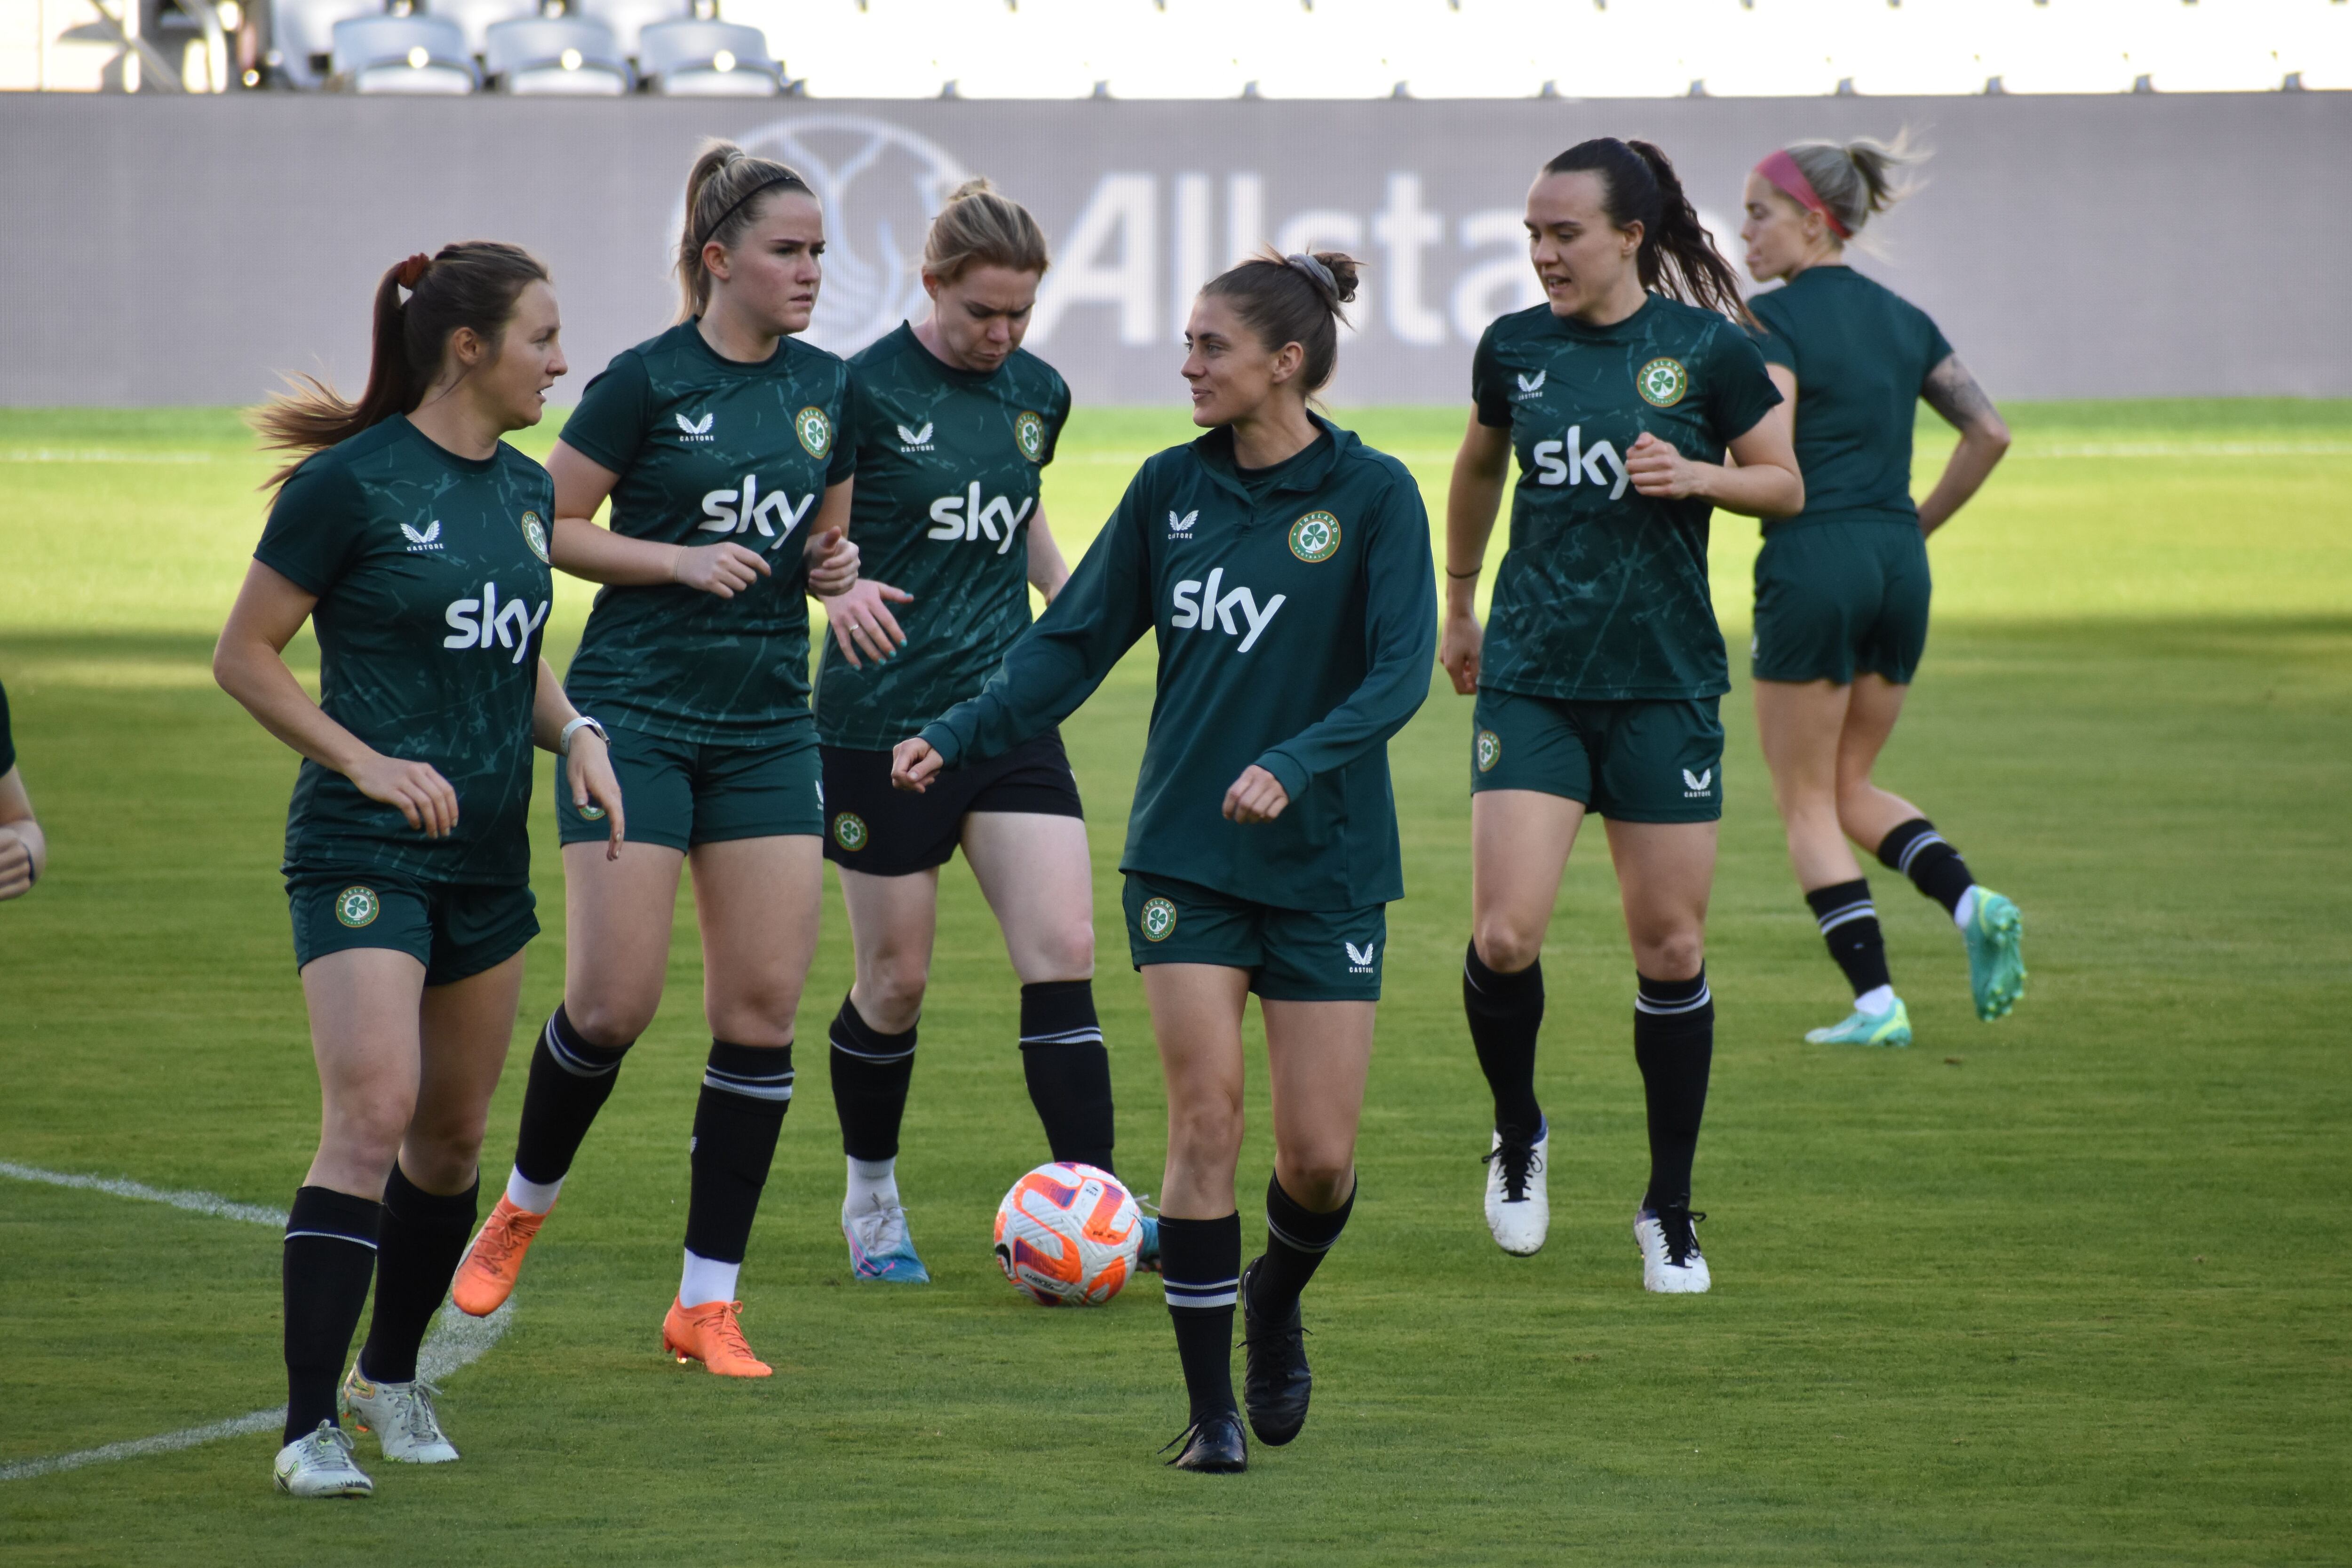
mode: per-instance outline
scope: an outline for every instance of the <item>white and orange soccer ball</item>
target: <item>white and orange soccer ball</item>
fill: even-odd
[[[1116,1296],[1135,1271],[1143,1230],[1141,1211],[1133,1197],[1115,1175],[1087,1164],[1054,1162],[1035,1168],[1015,1183],[1001,1203],[994,1224],[993,1253],[1009,1281],[1044,1305],[1098,1305]]]

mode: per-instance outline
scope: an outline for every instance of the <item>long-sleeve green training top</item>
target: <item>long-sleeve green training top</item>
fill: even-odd
[[[1232,435],[1223,428],[1149,458],[1052,606],[1013,647],[985,689],[920,731],[949,764],[998,754],[1064,720],[1149,628],[1158,637],[1157,691],[1120,868],[1185,880],[1254,902],[1311,911],[1356,908],[1402,897],[1401,857],[1385,745],[1426,699],[1434,659],[1436,609],[1428,518],[1417,488],[1402,464],[1318,418],[1318,439],[1287,462],[1256,472],[1235,468]],[[1227,789],[1254,763],[1280,780],[1291,802],[1274,823],[1238,825],[1221,815]]]

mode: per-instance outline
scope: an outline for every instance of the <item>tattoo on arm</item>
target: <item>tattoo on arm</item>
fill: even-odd
[[[1955,354],[1948,356],[1929,373],[1920,395],[1953,427],[1964,431],[1988,417],[1998,416],[1993,403]]]

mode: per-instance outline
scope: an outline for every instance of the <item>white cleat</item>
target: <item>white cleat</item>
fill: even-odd
[[[283,1447],[273,1462],[276,1490],[299,1498],[362,1498],[372,1495],[373,1480],[357,1467],[352,1456],[352,1438],[332,1423],[322,1421],[315,1432]]]
[[[1506,1253],[1529,1257],[1541,1249],[1547,1238],[1549,1216],[1546,1170],[1549,1141],[1548,1122],[1532,1143],[1505,1144],[1497,1131],[1486,1161],[1487,1167],[1485,1204],[1486,1218],[1494,1239]]]
[[[1683,1207],[1662,1210],[1641,1209],[1635,1217],[1633,1231],[1643,1258],[1644,1290],[1663,1294],[1706,1293],[1711,1287],[1709,1268],[1696,1242],[1694,1225],[1706,1216]]]
[[[372,1382],[363,1378],[356,1362],[339,1389],[339,1406],[359,1429],[377,1436],[383,1458],[396,1463],[435,1464],[456,1461],[460,1456],[440,1427],[432,1402],[436,1390],[420,1380],[404,1383]]]

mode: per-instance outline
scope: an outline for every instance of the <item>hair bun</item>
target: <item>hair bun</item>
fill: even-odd
[[[994,193],[994,188],[986,176],[976,176],[965,181],[950,193],[946,202],[950,205],[974,195]]]
[[[1335,304],[1343,305],[1353,301],[1359,292],[1360,262],[1346,252],[1315,252],[1312,258],[1320,265],[1330,280],[1331,291]]]

